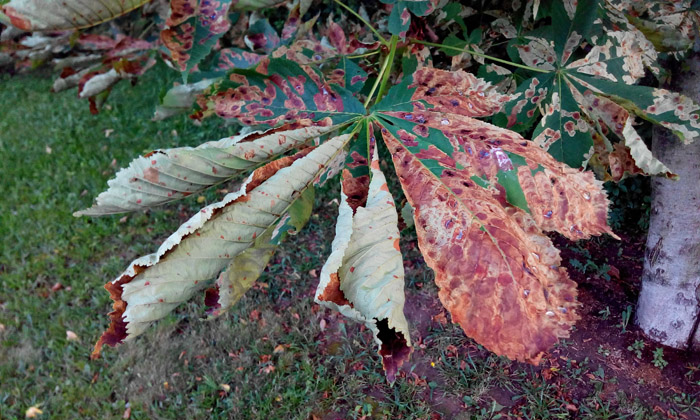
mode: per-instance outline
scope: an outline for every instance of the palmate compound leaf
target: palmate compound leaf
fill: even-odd
[[[270,161],[291,150],[313,142],[317,137],[338,128],[327,118],[316,122],[301,120],[262,132],[258,131],[205,143],[195,148],[185,147],[155,151],[132,161],[128,167],[119,171],[114,179],[108,181],[109,189],[98,196],[94,205],[90,208],[77,212],[75,216],[86,215],[92,216],[141,210],[179,199],[212,186],[229,180],[238,174]]]
[[[110,0],[94,1],[72,0],[11,0],[2,3],[1,11],[9,18],[13,26],[26,31],[48,31],[78,29],[89,27],[108,21],[127,13],[149,2],[151,0]]]
[[[618,179],[628,173],[658,174],[673,177],[673,173],[651,155],[634,128],[634,115],[671,129],[687,141],[700,134],[699,107],[686,97],[661,89],[639,86],[629,86],[644,76],[646,68],[658,73],[655,63],[657,54],[650,42],[626,20],[624,15],[615,14],[605,3],[595,0],[578,1],[574,14],[562,11],[559,3],[554,3],[552,20],[559,23],[537,33],[537,37],[525,37],[522,45],[516,45],[523,62],[544,72],[524,81],[516,91],[524,95],[507,103],[504,109],[508,127],[518,131],[527,129],[530,123],[542,117],[535,129],[533,140],[557,159],[573,167],[585,166],[589,162],[606,179]],[[606,97],[616,103],[614,117],[628,116],[620,120],[613,120],[610,106],[603,110],[592,104],[607,102]],[[579,45],[586,40],[593,46],[579,59]],[[613,144],[608,139],[611,131],[621,142]],[[625,162],[623,172],[619,164],[621,160]]]
[[[385,177],[379,168],[376,148],[374,148],[370,175],[354,176],[351,171],[362,167],[366,168],[368,163],[367,154],[354,152],[350,163],[343,172],[340,207],[331,254],[322,269],[315,300],[322,305],[338,311],[350,318],[363,323],[373,332],[388,380],[394,382],[397,371],[408,358],[411,352],[411,345],[407,322],[404,315],[404,275],[403,260],[399,247],[398,216],[393,198],[388,189]],[[373,137],[371,126],[364,125],[364,137],[361,133],[358,143],[365,146],[374,146],[374,141],[365,141]]]
[[[307,148],[297,154],[274,161],[254,171],[238,192],[228,194],[222,201],[206,207],[184,224],[164,242],[156,253],[144,256],[132,262],[127,270],[116,279],[105,286],[114,301],[114,311],[110,313],[111,325],[97,343],[93,355],[97,357],[103,344],[115,345],[140,334],[155,321],[165,316],[177,306],[191,297],[230,264],[238,255],[256,245],[256,239],[275,234],[275,230],[295,201],[301,198],[305,190],[324,179],[328,170],[334,167],[333,162],[344,158],[344,148],[352,136],[344,134],[328,140],[316,148]]]
[[[568,336],[570,327],[576,321],[576,287],[560,264],[559,252],[541,230],[554,230],[574,240],[611,232],[607,225],[607,199],[600,183],[592,175],[568,167],[517,134],[474,119],[494,113],[507,98],[492,91],[484,83],[463,72],[449,72],[424,68],[394,87],[374,111],[407,199],[413,207],[419,245],[428,265],[435,271],[441,301],[467,334],[490,350],[517,360],[538,363],[544,352],[560,338]]]

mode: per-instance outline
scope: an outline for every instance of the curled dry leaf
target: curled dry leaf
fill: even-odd
[[[249,134],[233,136],[216,141],[205,143],[195,148],[186,147],[154,151],[131,162],[128,168],[120,170],[113,179],[108,182],[109,189],[98,196],[95,204],[91,208],[76,212],[76,216],[110,214],[145,209],[182,198],[231,179],[236,175],[270,161],[291,150],[312,143],[315,138],[336,128],[328,118],[320,121],[301,120],[262,132],[258,131]]]
[[[39,416],[43,414],[43,411],[37,406],[30,406],[25,412],[25,418],[34,418]]]
[[[255,244],[256,238],[263,237],[275,227],[294,201],[300,197],[302,192],[323,177],[329,163],[341,154],[350,136],[343,134],[325,142],[317,148],[308,148],[294,155],[280,159],[258,169],[251,174],[238,192],[228,194],[223,201],[207,206],[183,225],[163,243],[157,252],[135,260],[123,274],[105,286],[114,301],[114,310],[110,315],[112,323],[96,345],[92,356],[97,357],[103,344],[113,345],[137,336],[155,321],[163,317],[202,288],[238,255]]]
[[[380,170],[375,148],[371,166],[371,180],[368,185],[363,182],[358,183],[347,168],[343,173],[343,178],[339,214],[331,254],[322,269],[315,299],[318,303],[341,312],[345,316],[363,323],[373,332],[388,380],[394,382],[397,371],[408,358],[411,352],[410,334],[403,311],[405,298],[404,293],[404,273],[402,257],[399,246],[398,218],[393,198],[388,190],[385,177]],[[348,197],[349,191],[364,197],[362,206],[357,200],[353,206]]]

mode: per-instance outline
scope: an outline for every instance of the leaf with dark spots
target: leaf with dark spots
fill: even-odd
[[[280,46],[281,40],[279,36],[267,19],[258,19],[250,28],[244,39],[247,46],[254,51],[259,50],[268,53]]]
[[[317,122],[302,120],[262,132],[258,131],[248,134],[229,137],[203,144],[195,148],[186,147],[156,151],[132,161],[128,167],[119,171],[114,179],[108,181],[109,189],[98,196],[95,205],[88,209],[76,213],[76,215],[103,215],[144,209],[180,199],[231,179],[236,175],[270,161],[291,150],[311,143],[320,136],[337,129],[328,118]]]
[[[611,232],[607,225],[608,202],[601,183],[590,173],[582,173],[556,160],[548,153],[514,132],[473,119],[470,115],[487,115],[499,110],[503,96],[493,92],[481,81],[463,78],[444,85],[439,82],[443,78],[439,70],[424,69],[417,79],[425,82],[419,87],[413,80],[403,82],[392,89],[375,111],[383,138],[389,149],[406,198],[413,209],[420,249],[429,266],[435,271],[441,301],[468,335],[492,351],[518,360],[538,363],[544,352],[560,338],[568,336],[570,327],[576,319],[575,285],[560,266],[559,254],[542,230],[555,230],[574,240]],[[453,100],[473,105],[451,111],[450,105]]]
[[[328,164],[343,154],[343,150],[350,139],[350,135],[341,135],[327,141],[315,148],[309,147],[294,155],[279,159],[258,169],[251,174],[238,192],[228,194],[223,201],[205,207],[184,224],[164,242],[156,253],[144,256],[133,261],[127,270],[114,281],[107,284],[106,288],[112,292],[117,287],[118,293],[111,293],[115,300],[112,325],[98,342],[95,349],[96,355],[104,343],[111,344],[132,338],[140,334],[155,321],[165,316],[181,303],[187,300],[204,287],[237,257],[243,252],[255,246],[257,238],[264,238],[268,235],[275,236],[275,230],[295,201],[304,196],[303,192],[314,185],[327,169]],[[119,336],[125,326],[126,337]]]
[[[234,70],[227,80],[215,86],[211,92],[198,99],[200,110],[195,116],[201,117],[215,113],[220,117],[234,119],[246,125],[263,124],[272,126],[282,122],[291,121],[303,118],[315,121],[330,117],[334,124],[342,123],[365,114],[364,107],[350,92],[339,86],[331,86],[313,69],[282,58],[274,58],[260,62],[256,70]]]
[[[470,172],[452,167],[439,178],[387,131],[382,134],[390,150],[404,193],[413,208],[419,246],[427,263],[435,272],[440,299],[466,334],[496,354],[537,364],[544,353],[559,338],[568,336],[570,327],[576,319],[575,285],[561,267],[558,252],[525,212],[514,207],[505,206],[489,191],[476,186],[469,188],[464,187],[463,180],[468,179]]]
[[[474,117],[481,117],[493,115],[501,109],[505,103],[513,99],[511,95],[500,94],[487,82],[461,70],[454,72],[425,67],[417,70],[411,75],[406,75],[399,85],[392,89],[382,101],[373,108],[379,111],[417,111],[416,120],[420,124],[421,112],[446,113]]]

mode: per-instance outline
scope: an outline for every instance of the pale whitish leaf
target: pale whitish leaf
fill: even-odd
[[[136,159],[126,168],[119,171],[114,179],[108,181],[109,189],[98,196],[95,205],[88,209],[77,212],[76,216],[110,214],[144,209],[179,199],[230,179],[244,170],[249,170],[290,150],[311,142],[315,138],[336,128],[327,120],[312,122],[308,120],[302,120],[266,131],[234,136],[203,144],[195,148],[186,147],[156,151]]]
[[[80,90],[79,95],[80,98],[87,98],[92,97],[104,91],[109,89],[122,79],[124,77],[114,69],[111,69],[105,73],[97,75],[87,80]]]
[[[520,57],[526,65],[538,68],[544,70],[554,71],[555,69],[554,65],[557,60],[556,54],[554,50],[554,46],[548,41],[542,38],[528,37],[526,38],[530,41],[524,45],[517,45]]]
[[[388,190],[385,177],[379,169],[376,151],[371,167],[371,180],[368,188],[366,205],[357,207],[354,212],[346,194],[346,182],[352,177],[349,172],[345,172],[335,239],[332,245],[332,252],[322,269],[319,283],[316,293],[316,301],[366,325],[374,334],[388,379],[393,382],[398,369],[410,355],[411,349],[410,336],[404,313],[404,274],[403,261],[399,246],[398,216],[393,198]]]
[[[238,255],[255,244],[256,238],[261,237],[276,226],[280,218],[301,195],[302,191],[314,184],[326,169],[326,165],[340,154],[349,140],[350,135],[341,135],[327,141],[313,150],[307,149],[294,156],[282,158],[256,170],[247,180],[238,192],[228,194],[222,201],[203,208],[164,242],[156,253],[137,258],[123,274],[105,286],[114,301],[114,311],[110,313],[111,325],[97,343],[93,355],[97,357],[103,344],[115,345],[140,334],[155,321],[165,316],[177,306],[188,299],[210,281]]]
[[[25,418],[34,418],[43,414],[43,411],[37,406],[33,406],[28,408],[25,412]]]
[[[88,27],[113,19],[146,4],[150,0],[105,0],[96,2],[77,0],[11,0],[2,5],[2,11],[10,20],[12,25],[26,31],[42,31],[76,29]]]

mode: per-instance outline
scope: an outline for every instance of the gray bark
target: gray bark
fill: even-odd
[[[677,182],[663,178],[652,178],[652,203],[642,282],[642,287],[637,307],[637,323],[648,337],[660,343],[674,348],[694,350],[700,349],[700,262],[700,138],[685,146],[669,131],[656,128],[653,134],[652,153],[681,177]],[[700,60],[696,58],[687,59],[690,71],[679,76],[683,94],[700,103]]]

